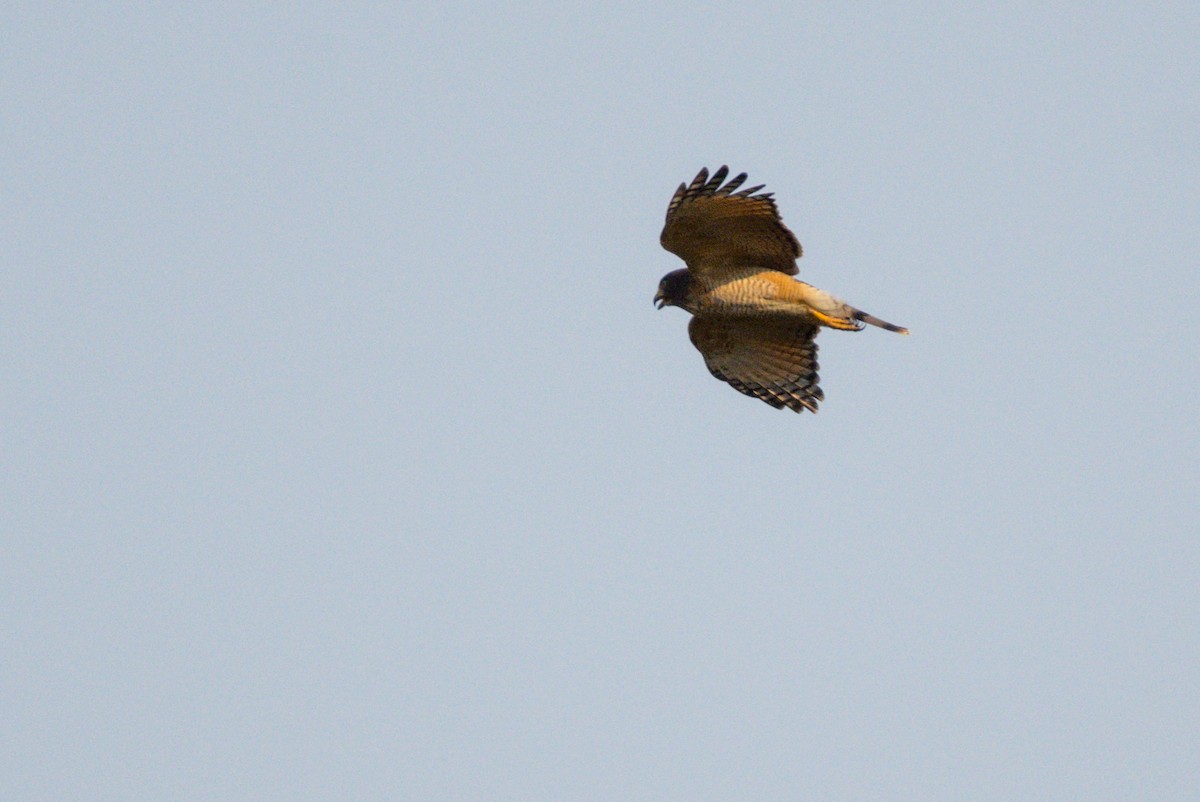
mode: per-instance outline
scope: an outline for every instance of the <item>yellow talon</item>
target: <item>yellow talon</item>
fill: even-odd
[[[821,312],[809,306],[808,312],[812,315],[822,324],[836,329],[857,331],[863,329],[863,324],[857,320],[832,317]]]

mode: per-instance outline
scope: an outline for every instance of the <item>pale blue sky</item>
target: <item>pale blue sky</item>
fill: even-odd
[[[478,4],[7,4],[4,11],[0,409],[3,503],[0,797],[13,800],[245,799],[566,800],[827,799],[1200,799],[1200,543],[1197,538],[1200,239],[1200,6],[1177,4],[547,4],[488,8]],[[680,265],[656,240],[674,186],[724,162],[769,187],[806,250],[800,276],[914,332],[821,335],[824,406],[817,417],[773,410],[711,379],[686,337],[686,314],[650,305],[659,276]]]

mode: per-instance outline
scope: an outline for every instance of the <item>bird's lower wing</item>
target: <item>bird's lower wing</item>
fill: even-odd
[[[689,323],[689,337],[702,354],[709,370],[717,378],[728,383],[740,392],[759,399],[777,408],[786,407],[798,412],[806,409],[816,413],[818,404],[824,397],[819,385],[816,337],[817,326],[784,317],[742,317],[697,315]]]

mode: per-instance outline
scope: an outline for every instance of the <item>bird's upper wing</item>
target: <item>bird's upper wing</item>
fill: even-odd
[[[689,337],[702,354],[709,370],[717,378],[728,383],[740,392],[757,398],[777,408],[787,407],[797,412],[807,409],[816,413],[818,404],[824,397],[819,385],[816,337],[817,327],[784,317],[738,317],[719,315],[696,315],[689,322]]]
[[[748,177],[743,172],[721,187],[729,169],[723,165],[710,178],[707,169],[702,169],[689,186],[681,184],[670,201],[660,241],[665,249],[681,257],[693,273],[719,276],[722,270],[751,266],[775,270],[792,276],[799,271],[794,261],[802,255],[802,249],[794,234],[783,224],[771,193],[756,194],[762,185],[735,192]]]

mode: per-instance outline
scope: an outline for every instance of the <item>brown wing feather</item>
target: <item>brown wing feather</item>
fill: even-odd
[[[799,271],[794,261],[802,255],[802,249],[794,234],[783,224],[771,193],[758,193],[762,185],[735,192],[748,177],[743,172],[721,187],[729,169],[723,165],[710,178],[707,169],[702,169],[690,185],[680,185],[669,205],[660,241],[665,249],[681,257],[693,273],[718,273],[723,269],[752,266],[776,270],[792,276]]]
[[[782,317],[732,317],[716,315],[697,315],[689,322],[689,335],[694,345],[702,354],[709,370],[717,378],[728,383],[740,392],[759,399],[777,408],[787,407],[797,412],[807,409],[815,413],[824,396],[819,386],[816,337],[817,326]]]

